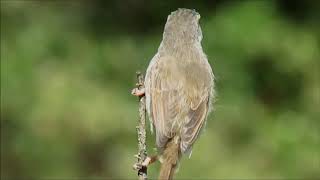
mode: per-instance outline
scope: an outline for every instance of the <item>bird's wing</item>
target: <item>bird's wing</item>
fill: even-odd
[[[187,109],[187,113],[184,119],[184,123],[181,129],[180,135],[181,137],[181,150],[185,153],[190,151],[194,143],[205,124],[206,119],[208,114],[210,110],[211,97],[213,97],[213,75],[212,70],[207,60],[203,61],[193,61],[193,63],[189,63],[185,69],[188,71],[185,74],[186,80],[184,85],[183,94],[180,96],[186,100],[184,108]]]
[[[210,71],[209,73],[205,66],[199,62],[191,63],[182,63],[169,57],[160,57],[150,65],[147,71],[145,84],[148,110],[154,126],[156,130],[156,141],[157,147],[161,150],[164,148],[168,140],[176,135],[181,136],[181,148],[184,153],[187,150],[191,147],[204,123],[209,109],[209,98],[212,84]]]
[[[155,58],[151,62],[148,68],[145,81],[146,96],[147,104],[147,108],[149,115],[151,119],[156,132],[156,141],[157,147],[161,150],[164,148],[168,140],[174,136],[175,130],[173,125],[178,114],[179,110],[179,106],[180,102],[179,95],[181,87],[181,82],[177,82],[177,78],[174,78],[174,71],[175,65],[173,65],[172,60],[168,57],[160,57],[155,56]]]
[[[209,101],[210,101],[209,97],[205,99],[204,99],[195,110],[191,109],[189,109],[188,115],[187,115],[185,123],[182,129],[181,136],[181,151],[185,153],[187,153],[191,151],[193,145],[199,134],[204,126],[209,110]]]

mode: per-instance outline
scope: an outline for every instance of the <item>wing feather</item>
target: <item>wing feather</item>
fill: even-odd
[[[212,85],[212,79],[210,71],[207,71],[206,64],[203,64],[198,61],[192,61],[188,63],[180,63],[184,61],[178,61],[171,58],[173,57],[161,57],[157,54],[151,62],[148,68],[145,81],[147,104],[147,109],[151,120],[156,132],[156,141],[157,147],[161,150],[164,148],[168,140],[176,135],[179,135],[181,139],[181,148],[182,152],[185,152],[191,148],[204,124],[209,110],[209,102]]]

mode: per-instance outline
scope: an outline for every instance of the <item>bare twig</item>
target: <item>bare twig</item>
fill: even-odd
[[[137,162],[138,164],[142,164],[147,157],[146,140],[146,103],[145,96],[140,96],[139,99],[139,124],[140,125],[136,126],[138,137],[138,149]],[[147,180],[147,168],[146,166],[142,166],[138,171],[139,180]],[[137,81],[138,79],[137,88],[140,90],[144,88],[144,77],[142,73],[138,72],[137,73]]]

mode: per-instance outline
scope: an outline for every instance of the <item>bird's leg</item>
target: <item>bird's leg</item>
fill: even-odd
[[[158,160],[158,156],[156,155],[150,157],[149,156],[146,158],[142,164],[142,166],[147,166],[153,163],[157,160]]]
[[[145,95],[145,89],[143,88],[134,88],[131,93],[132,95],[136,96],[141,97]]]
[[[139,170],[144,168],[150,165],[156,161],[157,159],[158,161],[158,157],[159,156],[155,155],[150,157],[149,156],[141,163],[135,163],[133,166],[133,167],[135,170]]]

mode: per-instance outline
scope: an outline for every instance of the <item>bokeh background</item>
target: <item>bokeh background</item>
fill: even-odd
[[[150,60],[156,52],[161,41],[163,28],[168,14],[180,7],[196,9],[202,15],[201,22],[204,38],[202,44],[216,75],[217,98],[214,111],[209,117],[205,131],[195,145],[191,159],[183,158],[177,177],[181,179],[213,179],[320,178],[320,61],[319,56],[320,8],[319,1],[307,0],[303,1],[293,0],[230,1],[226,0],[207,1],[148,1],[144,0],[102,1],[40,1],[1,0],[1,179],[25,178],[40,179],[92,179],[96,178],[117,179],[136,179],[136,172],[131,169],[137,149],[136,127],[138,118],[138,99],[129,95],[136,81],[134,73],[138,70],[145,71]],[[155,154],[154,137],[148,130],[148,154]],[[149,177],[156,178],[159,168],[159,162],[149,167]]]

